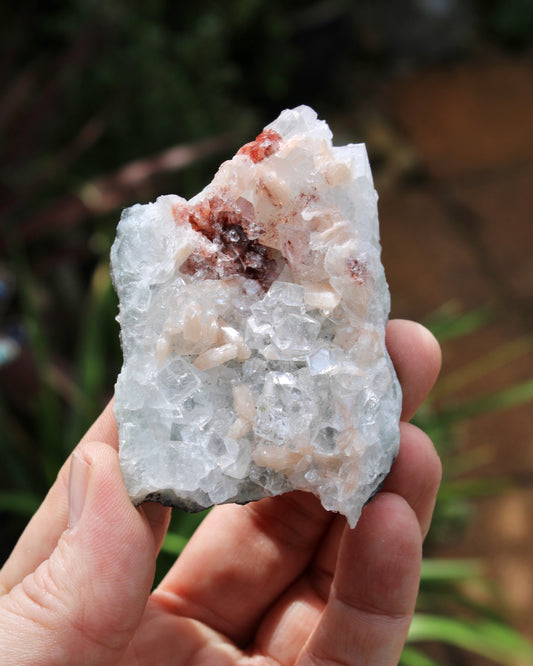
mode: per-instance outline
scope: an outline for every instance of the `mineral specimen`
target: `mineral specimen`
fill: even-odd
[[[331,131],[312,109],[304,106],[285,111],[252,142],[243,146],[231,160],[223,163],[210,185],[188,202],[176,195],[160,196],[155,203],[133,206],[123,212],[111,254],[113,279],[120,301],[120,320],[124,363],[116,384],[115,414],[119,427],[121,469],[133,503],[153,500],[195,511],[224,502],[244,503],[298,488],[317,494],[326,509],[343,513],[354,527],[365,501],[380,487],[398,451],[401,391],[383,339],[389,308],[389,293],[380,259],[377,199],[364,144],[333,147]]]

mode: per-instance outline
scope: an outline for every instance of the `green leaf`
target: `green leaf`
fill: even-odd
[[[440,663],[429,657],[422,652],[410,646],[405,646],[402,653],[399,664],[403,666],[442,666]]]
[[[492,394],[443,409],[439,414],[437,418],[451,422],[455,422],[471,417],[520,405],[533,400],[533,380],[528,380],[522,383],[502,390]]]
[[[452,395],[466,386],[485,377],[489,374],[516,360],[530,355],[533,349],[533,334],[527,334],[497,347],[481,357],[462,365],[456,370],[441,378],[430,394],[430,401],[439,400],[447,396]]]
[[[71,408],[71,415],[67,440],[72,444],[79,440],[97,416],[102,404],[102,397],[106,392],[106,381],[109,362],[108,347],[109,338],[107,326],[112,319],[114,311],[114,296],[107,262],[101,262],[96,268],[93,274],[89,293],[84,306],[84,317],[81,328],[77,362],[76,379],[69,393],[69,400]]]
[[[35,417],[40,437],[41,447],[40,454],[47,482],[50,486],[54,481],[63,459],[60,444],[62,437],[59,397],[50,385],[48,379],[52,365],[52,353],[50,337],[45,325],[39,298],[41,293],[37,282],[31,271],[27,254],[27,248],[8,234],[7,238],[12,254],[13,269],[17,280],[24,326],[37,373],[39,385],[34,403]]]
[[[533,645],[524,638],[517,632],[501,623],[492,621],[479,621],[475,622],[447,617],[421,614],[415,614],[409,631],[408,642],[415,642],[423,641],[442,642],[467,650],[492,659],[503,666],[527,666],[533,663]]]
[[[481,576],[483,572],[481,561],[470,559],[424,559],[422,563],[421,572],[421,582],[443,582],[465,580],[470,580]]]
[[[511,488],[510,482],[504,479],[494,478],[474,478],[470,479],[460,479],[444,482],[439,489],[438,494],[438,502],[462,499],[470,499],[480,497],[493,496]]]
[[[177,556],[180,555],[183,550],[188,543],[188,539],[182,535],[171,532],[168,532],[162,545],[161,550],[166,553]]]
[[[40,498],[30,493],[13,491],[0,492],[0,512],[12,513],[26,517],[31,517],[39,507],[41,502]]]
[[[453,301],[444,304],[441,308],[426,320],[425,324],[440,342],[452,340],[467,335],[480,329],[488,323],[494,318],[494,312],[490,306],[483,306],[465,314],[458,314],[458,305]]]

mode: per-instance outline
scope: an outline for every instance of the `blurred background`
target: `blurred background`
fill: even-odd
[[[444,358],[442,377],[415,420],[431,434],[444,461],[445,476],[424,563],[418,609],[401,663],[410,666],[533,663],[529,639],[533,639],[533,333],[533,0],[327,0],[323,1],[241,0],[184,2],[129,0],[20,1],[0,7],[0,557],[3,562],[69,452],[112,394],[121,359],[116,321],[117,303],[109,279],[108,256],[121,208],[173,192],[189,198],[209,182],[219,163],[252,138],[284,108],[304,103],[313,106],[334,130],[335,143],[366,142],[378,188],[384,262],[392,294],[392,316],[418,319],[430,327],[442,343]],[[159,576],[181,549],[200,518],[176,513],[161,559]]]

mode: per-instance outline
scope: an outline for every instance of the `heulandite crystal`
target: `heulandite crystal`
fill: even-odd
[[[329,127],[305,106],[285,111],[255,139],[220,167],[211,184],[189,202],[176,195],[161,196],[156,202],[124,210],[111,253],[113,280],[118,293],[124,364],[116,385],[115,413],[119,428],[121,469],[132,501],[154,500],[194,511],[225,502],[243,503],[300,488],[317,494],[326,509],[343,513],[354,527],[363,506],[386,476],[398,450],[401,391],[384,343],[390,296],[380,258],[377,200],[364,144],[333,147]]]

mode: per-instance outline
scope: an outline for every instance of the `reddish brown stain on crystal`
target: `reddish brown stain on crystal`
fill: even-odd
[[[258,163],[264,159],[277,151],[282,140],[282,138],[278,133],[273,130],[265,130],[257,136],[255,140],[242,146],[237,153],[239,155],[248,155],[254,163]]]
[[[180,225],[184,223],[187,219],[188,215],[188,207],[181,204],[173,204],[171,207],[171,211],[176,225]]]
[[[245,206],[241,200],[232,205],[219,197],[214,197],[190,210],[188,220],[192,228],[210,241],[215,247],[203,245],[193,252],[180,268],[181,272],[188,275],[200,275],[204,279],[222,279],[235,276],[241,276],[257,280],[266,291],[281,271],[272,250],[259,243],[257,239],[249,237],[246,231],[252,221],[250,208]]]
[[[365,281],[367,273],[367,266],[355,257],[349,257],[346,261],[346,266],[351,276],[357,284],[363,285]]]

